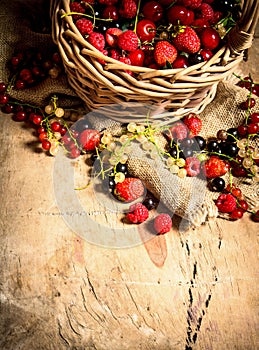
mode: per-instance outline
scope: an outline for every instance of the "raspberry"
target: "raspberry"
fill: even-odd
[[[114,59],[119,60],[120,58],[120,52],[116,49],[110,49],[109,52],[109,57],[113,58]]]
[[[147,208],[141,203],[138,203],[131,205],[129,209],[130,211],[126,216],[129,221],[135,224],[144,222],[145,221],[146,221],[149,215],[149,212]]]
[[[228,170],[228,166],[226,162],[218,157],[219,156],[212,156],[207,160],[205,161],[204,165],[204,169],[206,177],[210,179],[222,176],[226,174]]]
[[[105,39],[103,34],[96,32],[91,32],[89,36],[87,40],[88,40],[88,42],[100,51],[102,51],[104,49],[105,45]]]
[[[93,32],[93,25],[91,21],[87,19],[83,18],[79,19],[78,19],[75,24],[79,31],[82,35],[83,36],[87,35]]]
[[[206,3],[202,3],[199,7],[198,9],[197,18],[202,18],[208,21],[211,21],[214,17],[214,11],[212,7],[208,4]]]
[[[119,34],[118,41],[118,45],[122,50],[129,51],[135,51],[138,47],[138,38],[137,34],[133,31],[131,30],[127,30],[120,35]]]
[[[70,2],[70,8],[71,12],[75,12],[84,14],[85,13],[85,9],[80,3],[76,2],[72,2],[71,4]],[[73,19],[76,20],[80,18],[81,18],[81,16],[76,14],[72,15]]]
[[[202,120],[194,113],[190,113],[189,115],[184,117],[183,121],[185,125],[186,125],[189,130],[189,136],[191,137],[196,136],[200,133],[202,126]]]
[[[126,202],[130,202],[137,199],[143,195],[145,190],[144,186],[142,182],[139,178],[128,177],[122,182],[118,183],[115,185],[114,194],[119,200]]]
[[[172,226],[172,220],[169,214],[164,213],[160,213],[154,220],[154,228],[157,234],[163,234],[169,232]]]
[[[197,176],[200,172],[200,161],[195,157],[187,157],[186,159],[185,168],[187,172],[187,175],[193,177],[193,176]]]
[[[131,60],[127,57],[121,56],[120,58],[119,56],[119,61],[129,65],[131,65]],[[133,72],[129,70],[125,70],[125,72],[132,76],[133,74]]]
[[[122,2],[121,6],[119,10],[119,12],[122,17],[130,19],[135,17],[137,13],[137,6],[134,0],[122,0]]]
[[[184,124],[181,122],[177,122],[173,124],[171,128],[170,126],[169,133],[169,135],[168,135],[170,139],[173,139],[182,140],[187,137],[188,133],[188,129],[185,124]]]
[[[115,4],[119,1],[117,0],[98,0],[98,1],[100,4],[110,6]]]
[[[158,41],[156,45],[154,51],[154,58],[156,62],[158,65],[163,67],[166,66],[167,62],[170,64],[172,64],[175,60],[177,56],[177,51],[175,47],[170,43],[167,41]]]
[[[215,204],[220,212],[225,213],[229,213],[233,212],[236,208],[237,206],[235,197],[231,194],[221,194],[217,199]]]
[[[196,9],[201,5],[202,1],[203,0],[182,0],[181,2],[183,5],[192,9]]]

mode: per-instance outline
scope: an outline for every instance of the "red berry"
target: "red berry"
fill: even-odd
[[[137,13],[137,5],[135,1],[133,0],[122,0],[119,10],[119,14],[124,18],[126,18],[130,19],[135,17]]]
[[[74,159],[79,157],[81,153],[80,149],[79,149],[76,147],[75,147],[71,149],[69,155],[69,157]]]
[[[156,34],[156,27],[155,23],[148,19],[143,19],[137,22],[136,32],[139,38],[142,42],[151,42],[155,36]]]
[[[38,134],[40,134],[46,131],[44,127],[42,126],[40,126],[37,130]],[[31,118],[31,115],[30,114],[29,118],[32,122]]]
[[[212,178],[219,177],[225,175],[228,171],[228,163],[218,157],[219,156],[214,155],[209,158],[209,159],[205,161],[204,165],[204,169],[206,177],[210,179]]]
[[[163,7],[156,1],[148,1],[148,2],[144,4],[142,11],[145,18],[149,19],[154,22],[156,22],[162,19],[163,15]]]
[[[163,67],[166,66],[167,62],[171,64],[174,62],[177,56],[177,51],[175,47],[172,44],[167,41],[160,41],[156,43],[154,51],[154,58],[156,62],[158,65]]]
[[[61,127],[60,123],[56,121],[52,123],[51,126],[51,130],[55,132],[59,132]]]
[[[249,207],[248,204],[245,200],[240,200],[238,201],[238,205],[243,211],[247,211]]]
[[[15,82],[15,88],[19,90],[21,90],[25,88],[26,86],[26,82],[20,79],[17,79]]]
[[[76,20],[80,18],[81,17],[80,13],[83,13],[81,14],[85,13],[85,9],[80,3],[76,2],[70,2],[70,11],[73,12],[79,13],[80,14],[73,14],[72,16],[74,20]]]
[[[15,117],[14,115],[16,121],[24,121],[26,120],[28,116],[26,112],[24,111],[18,111],[15,115]]]
[[[200,4],[201,6],[202,0],[183,0],[181,1],[184,6],[189,7],[193,9],[195,9],[199,8]]]
[[[62,137],[63,136],[66,134],[67,130],[64,126],[61,126],[60,130],[59,131]]]
[[[184,124],[186,125],[189,130],[189,136],[192,137],[196,136],[200,133],[202,126],[202,121],[199,117],[199,116],[194,113],[190,113],[190,114],[184,117],[183,120]]]
[[[245,125],[241,125],[237,127],[238,133],[240,136],[245,136],[247,133],[247,126]]]
[[[212,51],[208,49],[202,49],[200,52],[200,53],[202,56],[204,60],[204,61],[208,61],[209,59],[213,57],[213,55],[214,55]]]
[[[108,28],[105,33],[105,39],[109,47],[116,47],[118,42],[118,36],[122,34],[122,30],[118,28]]]
[[[45,150],[49,150],[51,146],[51,145],[50,141],[44,139],[42,142],[42,148]]]
[[[250,118],[252,123],[259,123],[259,113],[254,112],[254,113],[251,114]]]
[[[129,53],[128,57],[130,60],[132,65],[137,66],[141,66],[142,68],[144,61],[145,55],[143,51],[144,50],[138,49]]]
[[[186,160],[185,168],[187,172],[187,175],[193,177],[193,176],[197,176],[200,172],[200,161],[195,157],[187,157]]]
[[[79,141],[82,146],[84,150],[89,151],[94,151],[97,146],[98,148],[98,146],[100,142],[100,133],[98,130],[90,129],[85,129],[79,136]]]
[[[79,31],[82,35],[83,36],[87,35],[93,32],[93,25],[91,21],[85,18],[81,18],[77,20],[75,24]]]
[[[199,18],[206,19],[204,20],[211,21],[214,17],[214,11],[211,5],[207,4],[208,3],[203,2],[199,7],[197,12],[196,15]]]
[[[189,66],[189,62],[187,57],[183,55],[179,55],[173,63],[172,65],[174,69],[181,68],[187,68]]]
[[[2,82],[0,84],[0,92],[5,92],[7,88],[6,84]]]
[[[236,209],[236,201],[235,197],[231,194],[230,193],[228,194],[222,194],[217,198],[216,203],[215,203],[218,208],[219,211],[225,213],[229,213],[234,212],[232,211]]]
[[[127,177],[123,182],[117,183],[116,184],[114,190],[114,194],[120,201],[129,202],[133,201],[139,198],[144,195],[145,189],[145,188],[142,182],[139,178],[129,177]]]
[[[216,49],[219,45],[221,40],[218,32],[213,28],[210,27],[203,29],[200,34],[200,38],[202,47],[206,49],[212,50]]]
[[[251,217],[254,222],[259,222],[259,210],[258,210],[254,213],[253,213]]]
[[[154,220],[154,228],[157,234],[163,234],[169,232],[172,227],[172,220],[169,214],[164,213],[160,213]]]
[[[179,5],[175,5],[171,7],[170,7],[167,13],[168,22],[174,24],[178,24],[178,20],[179,21],[181,25],[191,25],[194,19],[194,13],[192,10],[188,9],[184,6]]]
[[[39,136],[40,137],[38,137],[41,142],[46,139],[48,138],[48,136],[47,132],[43,131],[45,132],[40,133]]]
[[[195,30],[189,26],[185,26],[182,31],[178,32],[178,34],[172,39],[173,43],[178,50],[181,51],[191,54],[196,53],[200,50],[200,40]]]
[[[145,205],[144,205],[141,203],[138,203],[131,205],[129,209],[129,213],[126,216],[126,217],[130,222],[135,224],[140,223],[141,223],[147,220],[149,216],[149,212]]]
[[[133,31],[131,30],[127,30],[121,34],[118,38],[118,45],[120,49],[127,51],[135,51],[138,47],[138,38],[137,34]]]
[[[242,209],[238,208],[234,209],[230,214],[230,218],[234,220],[237,220],[243,217],[244,211]]]
[[[245,101],[241,102],[240,107],[239,105],[240,109],[245,110],[246,110],[255,106],[256,103],[254,98],[249,98]]]
[[[40,125],[42,121],[42,119],[43,119],[41,115],[34,114],[32,118],[33,123],[36,125]]]
[[[115,20],[115,21],[119,19],[119,12],[117,7],[112,5],[111,6],[107,6],[103,11],[102,13],[102,17],[105,18]]]
[[[252,123],[247,125],[247,130],[248,134],[256,134],[258,132],[259,128],[258,124],[256,123]]]
[[[0,93],[0,104],[4,104],[3,105],[8,103],[9,101],[9,95],[8,95],[4,93]]]
[[[19,74],[20,79],[24,81],[27,81],[31,79],[32,78],[32,74],[31,70],[25,68],[21,70]]]
[[[178,140],[182,140],[186,138],[188,134],[188,129],[186,125],[184,123],[180,122],[176,122],[169,128],[168,137],[169,139]]]
[[[105,45],[105,39],[103,34],[96,32],[91,32],[88,38],[87,37],[88,42],[96,48],[101,51],[104,49]]]
[[[15,109],[14,106],[15,105],[10,104],[6,104],[4,105],[3,105],[1,110],[2,110],[3,113],[9,114],[13,113]]]

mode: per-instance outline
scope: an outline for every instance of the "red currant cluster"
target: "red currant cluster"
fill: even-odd
[[[71,12],[64,16],[71,15],[78,30],[87,41],[105,55],[130,65],[150,67],[155,69],[172,68],[185,68],[194,64],[209,60],[224,43],[228,31],[234,26],[239,14],[239,3],[235,0],[175,0],[121,0],[71,0],[70,5]],[[101,63],[105,65],[105,61],[100,59]],[[133,74],[130,70],[126,72]]]

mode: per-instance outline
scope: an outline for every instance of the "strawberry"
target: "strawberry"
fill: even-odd
[[[160,41],[155,45],[154,54],[154,58],[156,62],[158,65],[163,67],[167,65],[166,64],[168,61],[170,64],[174,62],[177,56],[177,51],[175,47],[167,41]]]
[[[122,182],[117,183],[115,186],[114,191],[114,195],[121,201],[126,202],[130,202],[135,200],[142,196],[144,194],[145,188],[142,182],[139,178],[129,177]]]
[[[85,129],[79,136],[79,142],[84,150],[89,151],[93,151],[99,145],[100,141],[100,133],[98,130],[92,129]]]
[[[131,223],[136,223],[134,224],[141,223],[147,220],[149,216],[149,212],[145,205],[144,205],[141,203],[135,203],[137,204],[132,204],[129,209],[130,210],[126,217]]]
[[[189,115],[184,117],[183,120],[184,124],[186,125],[189,130],[189,137],[193,137],[198,135],[200,133],[202,126],[202,120],[194,113],[190,113]]]
[[[163,234],[169,232],[172,226],[172,220],[169,214],[164,213],[160,213],[154,220],[154,228],[157,234]]]
[[[185,52],[190,54],[199,52],[200,46],[200,40],[195,30],[193,29],[189,26],[180,26],[179,29],[178,33],[176,33],[173,39],[173,43],[175,46],[177,50]]]
[[[209,158],[209,159],[205,161],[204,165],[204,169],[206,177],[210,179],[222,176],[226,174],[229,168],[227,163],[223,160],[218,157],[219,156],[214,155]]]
[[[116,47],[118,42],[118,36],[122,34],[122,30],[118,28],[108,28],[105,33],[105,37],[107,44],[111,47]]]

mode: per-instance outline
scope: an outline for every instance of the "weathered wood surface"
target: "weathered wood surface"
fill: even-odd
[[[236,223],[217,219],[198,229],[179,234],[177,226],[168,234],[131,247],[118,248],[97,246],[82,238],[67,226],[56,204],[56,196],[53,187],[53,168],[55,160],[38,151],[31,131],[12,121],[9,116],[1,115],[1,146],[0,150],[1,168],[1,207],[0,300],[1,304],[0,331],[0,348],[6,350],[27,349],[96,349],[101,350],[152,349],[157,350],[210,349],[214,350],[231,349],[258,349],[258,249],[257,240],[258,226],[246,217]],[[79,193],[85,200],[82,205],[93,215],[94,220],[113,225],[115,221],[113,214],[108,214],[95,198],[92,189]],[[144,234],[135,230],[132,235],[141,238]]]

